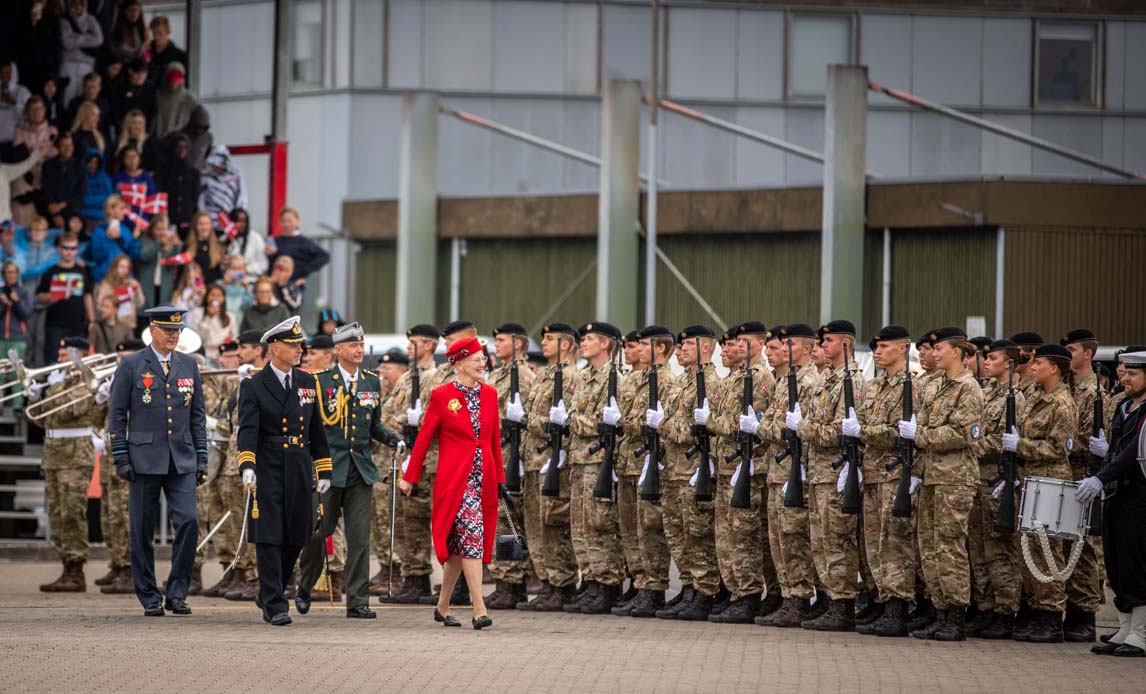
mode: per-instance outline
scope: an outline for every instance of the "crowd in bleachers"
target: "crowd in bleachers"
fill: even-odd
[[[32,364],[54,361],[60,338],[84,337],[97,349],[111,351],[124,337],[141,334],[143,309],[167,303],[188,311],[188,324],[202,336],[207,357],[215,357],[217,345],[245,329],[264,329],[299,311],[308,276],[328,263],[329,256],[318,244],[300,234],[300,216],[289,206],[279,212],[281,236],[269,238],[251,227],[243,176],[226,146],[214,143],[208,110],[187,87],[188,55],[172,41],[170,21],[161,14],[146,20],[139,0],[7,0],[0,4],[0,189],[0,255],[4,283],[0,291],[0,349],[15,348]]]

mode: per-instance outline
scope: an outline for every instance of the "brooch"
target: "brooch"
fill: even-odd
[[[462,404],[457,398],[453,398],[448,402],[447,408],[452,412],[458,412],[462,408]]]
[[[150,372],[146,372],[141,376],[141,380],[144,390],[141,399],[144,404],[150,404],[152,400],[151,388],[154,383],[154,375]]]

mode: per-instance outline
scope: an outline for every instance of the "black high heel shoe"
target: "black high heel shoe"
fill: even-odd
[[[489,627],[493,625],[493,621],[487,614],[479,618],[474,618],[471,620],[473,628],[476,630],[480,630],[486,627]]]
[[[441,622],[446,627],[460,627],[461,623],[451,615],[442,616],[435,607],[434,614],[434,620],[437,622]]]

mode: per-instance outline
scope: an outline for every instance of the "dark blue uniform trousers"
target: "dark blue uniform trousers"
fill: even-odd
[[[131,560],[134,586],[139,601],[145,607],[162,601],[163,597],[158,591],[154,570],[154,533],[160,510],[160,493],[165,494],[171,519],[175,529],[170,572],[164,588],[167,598],[186,598],[193,566],[198,535],[197,505],[195,473],[177,473],[172,462],[167,475],[137,474],[130,484],[129,509]]]

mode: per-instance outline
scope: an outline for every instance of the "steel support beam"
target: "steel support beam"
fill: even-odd
[[[603,89],[601,125],[601,162],[598,225],[596,319],[609,322],[622,328],[637,325],[637,300],[639,241],[632,229],[639,217],[639,184],[638,173],[641,94],[639,81],[608,80]]]
[[[434,323],[437,249],[437,197],[436,178],[438,118],[438,100],[435,94],[426,91],[403,94],[400,148],[399,199],[396,276],[396,303],[394,332],[401,332],[414,323]]]

